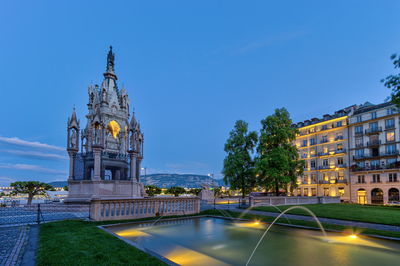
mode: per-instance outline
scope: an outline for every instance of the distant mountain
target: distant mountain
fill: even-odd
[[[66,181],[55,181],[53,182],[49,182],[48,184],[52,185],[54,187],[64,187],[68,185],[68,182]]]
[[[154,185],[163,188],[168,188],[172,186],[179,186],[189,188],[200,188],[204,183],[211,187],[224,186],[223,180],[217,180],[210,177],[206,175],[184,174],[151,174],[146,176],[141,176],[141,181],[146,185]]]
[[[184,174],[150,174],[145,176],[141,176],[141,181],[146,185],[154,185],[158,187],[164,188],[168,188],[172,186],[179,186],[189,188],[200,188],[204,183],[211,187],[226,186],[222,179],[214,179],[206,175]],[[63,187],[68,185],[68,181],[56,181],[48,183],[55,187]]]

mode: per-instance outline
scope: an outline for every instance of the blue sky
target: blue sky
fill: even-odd
[[[101,82],[108,45],[113,45],[116,56],[116,71],[120,84],[126,87],[145,134],[145,159],[143,163],[151,174],[159,172],[213,174],[219,177],[224,156],[223,145],[236,119],[246,119],[252,129],[259,129],[259,121],[279,107],[287,107],[295,122],[332,112],[343,107],[368,101],[375,103],[383,102],[389,92],[380,84],[380,79],[394,72],[389,56],[400,50],[399,17],[400,1],[221,1],[170,1],[3,1],[0,10],[0,72],[2,76],[0,87],[1,96],[0,113],[0,187],[14,180],[66,180],[68,165],[65,149],[66,137],[66,122],[74,104],[83,126],[85,122],[88,84]]]

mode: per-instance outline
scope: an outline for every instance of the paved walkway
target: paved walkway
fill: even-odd
[[[321,223],[334,224],[334,225],[351,226],[372,229],[388,231],[393,231],[400,232],[400,226],[387,225],[363,222],[352,221],[335,219],[327,218],[318,218]],[[285,214],[286,217],[290,219],[300,220],[307,221],[314,221],[313,217],[301,215]],[[246,213],[257,215],[276,217],[280,214],[279,213],[271,212],[259,211],[251,210]],[[236,208],[237,209],[230,209],[228,210],[238,212],[242,212],[245,210]]]
[[[8,266],[19,265],[22,259],[23,251],[28,239],[29,231],[29,226],[14,226],[10,227],[0,227],[0,237],[1,241],[0,250],[0,266]]]

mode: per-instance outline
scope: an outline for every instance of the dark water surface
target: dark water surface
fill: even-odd
[[[130,240],[165,257],[174,262],[183,265],[245,265],[250,255],[267,226],[251,222],[247,223],[235,223],[229,220],[205,217],[201,218],[180,219],[173,221],[160,221],[154,226],[149,227],[150,223],[108,226],[107,229],[120,236]],[[274,225],[257,250],[249,265],[333,265],[337,266],[348,265],[373,265],[377,266],[392,265],[400,265],[400,242],[380,240],[361,237],[354,238],[344,234],[328,233],[329,242],[323,238],[320,231],[297,229]]]

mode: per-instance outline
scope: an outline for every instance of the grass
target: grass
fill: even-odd
[[[317,217],[331,218],[336,219],[348,220],[364,222],[375,223],[400,226],[400,207],[380,206],[365,205],[349,204],[310,204],[308,205],[301,205],[306,207],[316,214]],[[279,212],[276,208],[267,206],[253,208],[253,210],[273,212]],[[309,215],[304,211],[299,209],[295,209],[288,212],[290,214],[305,215]],[[285,210],[294,205],[288,205],[286,206],[279,206],[278,209]]]
[[[39,246],[37,261],[37,265],[165,265],[164,263],[109,234],[96,227],[97,223],[88,222],[79,220],[68,220],[57,222],[48,223],[40,225]]]
[[[400,232],[392,231],[387,231],[371,229],[355,227],[336,225],[321,223],[325,229],[333,230],[342,231],[353,233],[359,233],[364,234],[381,236],[388,237],[400,238]],[[266,216],[250,214],[245,214],[247,215],[242,216],[243,219],[258,220],[264,222],[271,222],[276,218],[274,217]],[[312,222],[306,221],[301,220],[289,219],[291,225],[307,226],[308,227],[319,228],[316,222]],[[215,215],[219,216],[223,215],[217,210],[208,210],[203,212],[203,214]],[[229,215],[234,218],[238,218],[241,214],[241,213],[225,210]],[[286,218],[282,217],[276,222],[283,224],[289,224]]]

